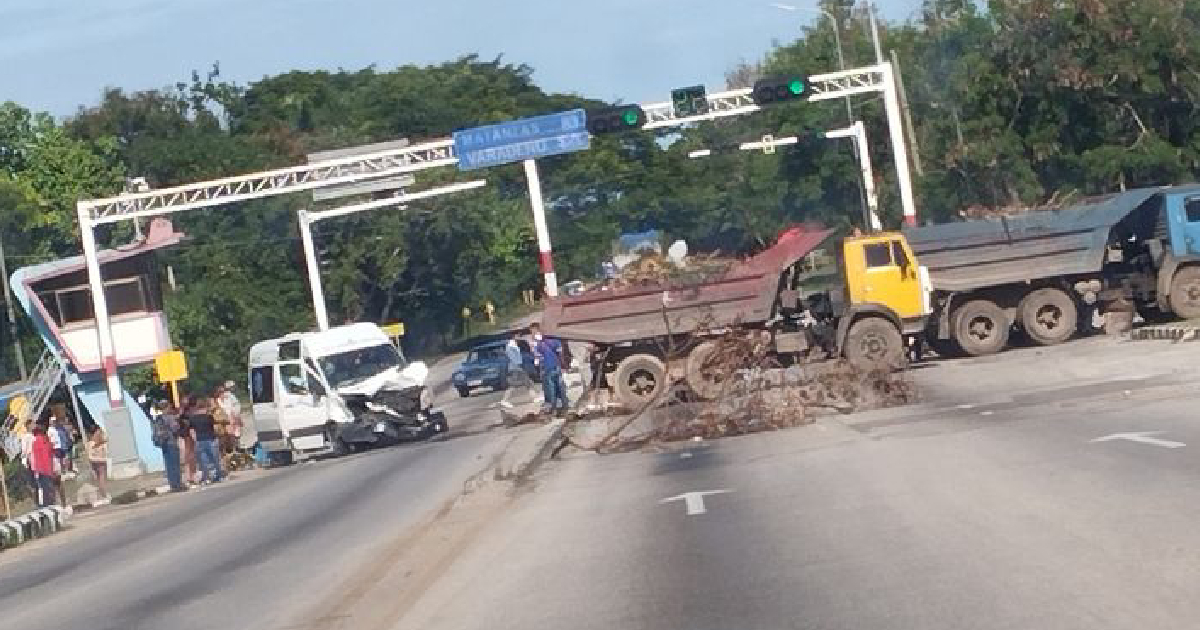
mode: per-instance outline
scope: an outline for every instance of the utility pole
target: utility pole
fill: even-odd
[[[883,64],[884,62],[879,34],[879,30],[877,21],[875,4],[871,1],[867,6],[871,31],[872,33],[872,38],[877,64]]]
[[[895,72],[895,76],[899,98],[909,144],[912,150],[912,156],[914,169],[918,175],[924,175],[915,130],[912,120],[906,90],[896,52],[893,48],[890,52],[891,61]]]
[[[9,286],[9,280],[2,238],[0,240],[0,285],[4,293],[8,324],[8,331],[11,338],[20,375],[22,382],[28,378],[27,370],[19,337],[17,333],[16,319],[12,302],[13,296]]]

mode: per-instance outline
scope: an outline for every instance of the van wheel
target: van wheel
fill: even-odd
[[[1172,281],[1169,299],[1172,311],[1182,319],[1191,319],[1200,318],[1200,267],[1190,266],[1177,271]]]
[[[1021,315],[1022,327],[1032,340],[1041,345],[1054,345],[1066,341],[1072,337],[1078,327],[1078,310],[1072,298],[1061,290],[1054,288],[1042,288],[1031,293],[1022,300]]]
[[[993,302],[981,299],[968,302],[958,310],[954,316],[954,337],[960,347],[969,355],[978,356],[991,354],[1001,351],[1008,343],[1010,324],[1004,310]]]
[[[294,460],[293,455],[291,451],[271,451],[268,455],[268,460],[271,467],[283,467],[292,465]]]
[[[332,454],[336,457],[340,457],[348,455],[354,452],[353,446],[348,443],[343,439],[336,435],[336,431],[331,428],[326,430],[326,439],[330,446]]]
[[[890,369],[902,366],[905,353],[903,338],[900,332],[892,322],[880,317],[864,317],[851,324],[843,348],[843,353],[852,366],[865,370],[883,368]]]
[[[668,377],[665,364],[655,356],[647,354],[633,354],[621,360],[617,366],[612,379],[616,396],[623,405],[630,409],[636,410],[651,404],[663,395],[668,385]]]

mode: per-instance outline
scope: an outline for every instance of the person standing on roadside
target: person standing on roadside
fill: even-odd
[[[231,380],[225,382],[220,389],[216,404],[223,410],[229,423],[228,428],[232,445],[230,451],[240,450],[244,425],[241,410],[241,405],[235,392],[235,383]]]
[[[102,502],[108,502],[110,498],[107,489],[108,455],[108,445],[106,433],[100,426],[94,426],[85,444],[87,457],[95,479],[97,488]]]
[[[186,410],[185,415],[194,440],[201,475],[200,484],[219,483],[223,478],[220,466],[220,460],[217,441],[217,431],[212,413],[213,405],[212,399],[190,396],[185,406]]]
[[[532,323],[530,329],[535,342],[534,351],[535,358],[541,370],[544,399],[544,410],[551,413],[565,414],[570,406],[562,371],[565,364],[564,358],[563,345],[559,340],[543,336],[538,323]]]
[[[173,404],[168,410],[174,413],[179,423],[179,447],[181,459],[181,468],[186,474],[185,485],[194,485],[197,481],[197,467],[196,444],[188,424],[187,409],[188,399],[194,400],[194,396],[184,396],[183,405],[178,407]]]
[[[57,485],[53,447],[47,433],[47,425],[40,423],[33,428],[33,438],[30,451],[30,469],[34,479],[36,491],[35,496],[38,508],[50,507],[55,502],[55,489]]]
[[[177,410],[164,401],[160,401],[156,405],[158,413],[152,417],[152,438],[155,445],[159,447],[163,455],[165,470],[170,488],[172,492],[181,492],[187,490],[187,486],[183,483],[180,457],[179,438],[182,428]]]

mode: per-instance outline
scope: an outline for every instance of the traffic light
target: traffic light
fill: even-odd
[[[646,123],[646,116],[644,110],[639,105],[622,105],[587,111],[587,130],[594,135],[599,135],[607,133],[616,133],[638,129]]]
[[[760,105],[804,99],[808,99],[808,81],[806,76],[778,76],[761,79],[755,83],[752,92],[752,97],[756,104]]]
[[[674,112],[677,117],[686,117],[702,115],[708,113],[708,106],[706,88],[702,85],[688,87],[672,90],[672,99]]]

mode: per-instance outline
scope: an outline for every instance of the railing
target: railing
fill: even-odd
[[[26,396],[26,405],[18,410],[18,416],[6,418],[0,429],[0,441],[9,458],[20,455],[20,437],[13,430],[18,421],[22,422],[28,431],[31,421],[36,421],[45,410],[56,388],[62,381],[65,371],[62,363],[55,353],[47,349],[34,368],[27,382],[29,386]]]

